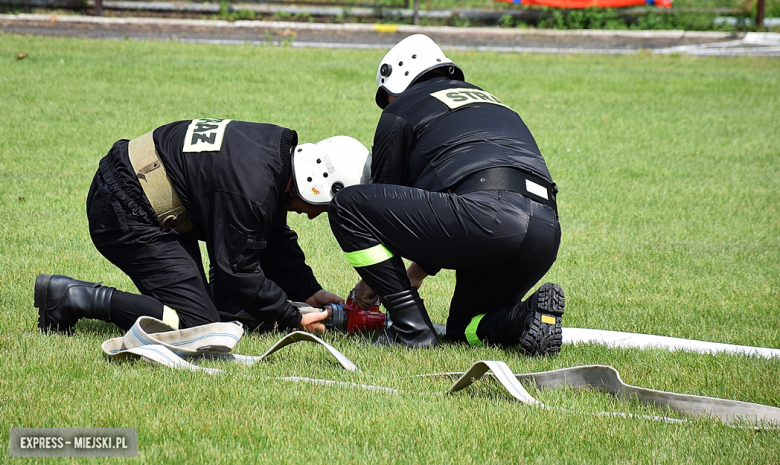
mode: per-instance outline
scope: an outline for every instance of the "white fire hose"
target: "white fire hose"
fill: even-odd
[[[521,382],[525,382],[542,389],[567,388],[590,388],[610,393],[622,400],[635,400],[658,407],[667,407],[671,410],[687,415],[711,417],[736,426],[750,425],[755,428],[780,428],[780,408],[747,402],[653,390],[625,384],[613,367],[598,365],[580,366],[536,373],[516,374],[502,361],[477,361],[467,371],[418,375],[420,377],[449,377],[458,378],[446,393],[454,393],[469,386],[489,372],[513,397],[522,403],[544,408],[549,408],[530,395]],[[102,344],[103,351],[112,359],[140,358],[145,361],[173,368],[203,371],[211,374],[224,373],[223,370],[198,366],[184,359],[204,358],[226,360],[249,365],[262,361],[278,350],[296,342],[307,341],[322,345],[348,371],[359,371],[358,367],[339,351],[316,336],[303,332],[294,332],[286,335],[261,356],[249,356],[230,353],[244,333],[242,326],[236,322],[210,324],[182,330],[176,330],[159,320],[149,317],[140,317],[124,337],[111,339]],[[564,328],[563,337],[564,343],[598,343],[614,347],[663,348],[671,350],[691,350],[703,353],[739,353],[768,358],[780,358],[780,350],[696,341],[658,336],[574,328]],[[400,393],[392,388],[327,380],[296,377],[285,377],[276,379],[376,390],[392,394]],[[685,421],[670,418],[642,416],[646,418],[674,422]],[[611,413],[605,415],[624,415]]]

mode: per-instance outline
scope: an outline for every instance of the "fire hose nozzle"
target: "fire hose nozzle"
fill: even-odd
[[[327,304],[323,309],[325,312],[328,308],[332,311],[332,315],[327,318],[324,323],[326,328],[335,330],[344,331],[347,326],[348,313],[341,304]]]
[[[362,310],[352,298],[349,298],[344,306],[337,304],[330,304],[323,308],[323,312],[330,308],[332,315],[325,320],[325,326],[330,329],[351,333],[361,331],[381,330],[385,327],[386,319],[386,315],[380,312],[378,303],[373,306],[368,310]]]

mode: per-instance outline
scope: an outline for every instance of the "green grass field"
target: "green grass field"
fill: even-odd
[[[725,463],[757,464],[780,463],[780,432],[732,428],[702,417],[683,424],[594,415],[601,411],[680,416],[595,392],[530,390],[540,401],[563,410],[546,411],[518,404],[497,383],[485,382],[453,396],[441,395],[451,382],[413,378],[416,374],[465,370],[476,360],[503,360],[517,373],[590,364],[615,366],[627,383],[650,388],[780,406],[780,361],[736,356],[610,349],[594,345],[565,346],[558,358],[530,359],[505,350],[446,345],[432,351],[374,348],[363,338],[328,333],[324,337],[363,370],[350,375],[313,344],[295,344],[250,369],[209,362],[230,372],[226,377],[176,371],[144,363],[111,363],[104,358],[99,344],[122,332],[103,322],[80,321],[74,338],[38,334],[32,287],[37,273],[65,274],[134,292],[132,282],[95,251],[87,232],[84,199],[98,162],[116,139],[134,137],[166,122],[208,116],[277,123],[298,130],[302,143],[347,133],[369,146],[380,111],[373,103],[375,67],[385,51],[348,51],[0,36],[0,391],[0,444],[7,444],[11,427],[138,428],[140,463]],[[568,294],[564,326],[612,329],[780,349],[780,59],[698,58],[683,56],[561,56],[450,52],[471,81],[501,98],[521,115],[535,135],[561,190],[559,200],[564,236],[558,261],[545,279],[560,283]],[[323,286],[345,295],[358,279],[338,249],[324,216],[312,221],[296,216],[290,220]],[[455,275],[444,272],[426,281],[421,291],[434,321],[444,323]],[[404,391],[398,395],[274,380],[280,376],[301,376],[386,386]],[[235,352],[261,355],[280,335],[246,335]]]

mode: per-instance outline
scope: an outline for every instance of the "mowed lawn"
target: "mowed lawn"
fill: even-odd
[[[369,147],[380,111],[373,102],[376,68],[384,50],[352,51],[0,36],[0,425],[0,443],[8,444],[10,428],[138,428],[140,463],[780,463],[780,431],[730,427],[705,417],[678,424],[633,417],[601,416],[598,411],[682,417],[672,412],[617,400],[604,392],[528,390],[553,410],[548,411],[516,403],[497,383],[486,381],[456,395],[443,395],[452,381],[415,378],[417,374],[467,370],[476,360],[502,360],[518,373],[592,364],[613,365],[627,383],[649,388],[780,406],[780,361],[740,356],[611,349],[595,345],[566,345],[557,358],[526,358],[510,350],[446,345],[431,351],[375,348],[366,337],[327,334],[323,337],[359,366],[360,373],[345,372],[320,347],[299,343],[250,368],[203,362],[229,371],[223,376],[176,371],[145,363],[110,363],[103,355],[99,344],[123,333],[107,323],[81,321],[74,337],[40,335],[33,303],[33,284],[38,273],[64,274],[134,292],[133,283],[95,250],[87,234],[85,195],[99,160],[118,138],[132,138],[173,120],[217,117],[274,123],[296,129],[303,143],[338,134],[352,135]],[[780,349],[780,60],[769,58],[695,58],[683,56],[563,56],[449,52],[471,81],[502,99],[523,117],[539,144],[560,189],[559,205],[564,234],[558,261],[545,279],[559,283],[568,295],[564,326],[628,331]],[[359,279],[339,250],[324,216],[313,221],[291,214],[290,221],[323,287],[344,296]],[[445,270],[420,289],[434,322],[445,323],[455,273]],[[278,380],[285,375],[393,387],[399,394]],[[282,335],[247,335],[235,349],[240,354],[262,354]]]

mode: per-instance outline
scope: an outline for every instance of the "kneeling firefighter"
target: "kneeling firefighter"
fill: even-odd
[[[424,278],[446,268],[456,270],[456,282],[446,326],[446,339],[476,345],[518,346],[529,355],[557,354],[561,347],[561,323],[565,302],[563,290],[557,284],[545,283],[526,300],[522,299],[547,272],[556,259],[561,237],[556,201],[557,189],[535,140],[519,115],[495,96],[464,80],[464,74],[429,37],[417,34],[402,40],[385,55],[377,70],[376,104],[383,109],[373,140],[371,173],[372,183],[347,188],[331,203],[328,211],[331,228],[347,258],[362,278],[354,293],[360,307],[368,308],[379,296],[392,322],[377,342],[415,347],[435,347],[439,341],[418,290]],[[407,270],[401,257],[412,261]]]
[[[286,212],[306,213],[311,220],[326,210],[329,202],[341,188],[367,182],[371,156],[360,142],[341,135],[317,143],[299,145],[296,131],[270,124],[206,118],[169,123],[133,140],[118,140],[101,161],[87,197],[87,213],[91,238],[99,252],[128,275],[140,291],[140,295],[60,275],[39,275],[35,282],[34,303],[39,310],[38,326],[42,332],[71,333],[78,319],[88,318],[112,322],[127,331],[141,315],[161,319],[177,329],[220,321],[219,311],[209,288],[202,263],[199,241],[205,242],[209,260],[224,292],[257,320],[284,330],[298,329],[321,333],[328,313],[302,315],[288,300],[300,301],[317,308],[332,303],[345,303],[341,297],[322,289],[306,261],[295,232],[287,226]]]

